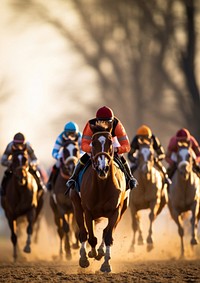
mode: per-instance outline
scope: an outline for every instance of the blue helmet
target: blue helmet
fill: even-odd
[[[67,123],[64,127],[64,131],[67,132],[78,133],[79,132],[79,128],[77,124],[74,122],[71,121]]]

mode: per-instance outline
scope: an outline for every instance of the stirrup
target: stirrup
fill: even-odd
[[[49,181],[46,185],[47,191],[51,191],[52,189],[52,183],[50,182]]]

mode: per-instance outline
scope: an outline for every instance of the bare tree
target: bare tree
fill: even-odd
[[[67,1],[59,0],[48,2],[31,0],[25,3],[21,1],[13,1],[16,14],[24,15],[26,21],[44,21],[51,25],[64,38],[70,41],[74,48],[83,56],[85,63],[95,70],[99,80],[99,85],[105,104],[112,105],[124,120],[129,132],[133,134],[137,126],[142,123],[147,123],[154,127],[157,131],[165,129],[161,135],[165,139],[169,132],[183,126],[189,128],[200,139],[200,135],[198,131],[199,123],[199,92],[195,66],[196,43],[199,38],[196,29],[199,17],[199,2],[194,0],[189,1],[173,0],[164,1],[126,0],[111,0],[107,1],[97,0],[77,0]],[[71,25],[69,11],[76,15],[77,25]],[[58,10],[52,8],[56,6]]]

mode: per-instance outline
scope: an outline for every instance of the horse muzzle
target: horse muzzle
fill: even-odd
[[[96,171],[99,178],[103,180],[107,178],[108,176],[108,170],[104,169],[105,170],[100,169],[97,169]]]

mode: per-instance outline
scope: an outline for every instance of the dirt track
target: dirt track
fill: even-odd
[[[103,274],[98,272],[92,272],[90,269],[81,271],[76,268],[76,263],[72,262],[69,264],[65,263],[41,262],[18,263],[16,264],[6,263],[0,264],[0,282],[73,282],[113,282],[168,282],[172,283],[177,282],[177,283],[186,282],[200,282],[200,260],[196,261],[160,261],[132,262],[115,263],[116,272],[107,274]]]
[[[111,258],[112,272],[108,274],[103,274],[99,271],[101,263],[93,260],[87,269],[80,268],[78,264],[79,254],[79,250],[73,250],[73,258],[69,262],[64,256],[62,260],[58,257],[59,243],[58,238],[53,220],[53,216],[49,211],[50,222],[43,216],[39,232],[37,244],[33,237],[32,249],[32,253],[27,255],[22,252],[17,262],[13,264],[12,253],[12,246],[9,237],[9,230],[3,216],[0,217],[0,282],[78,282],[162,282],[200,282],[200,247],[198,246],[192,251],[189,244],[190,241],[189,228],[185,228],[185,247],[186,253],[185,260],[179,260],[180,252],[180,244],[176,226],[169,216],[167,208],[165,209],[154,223],[154,249],[150,252],[146,252],[146,246],[136,246],[136,253],[130,253],[129,250],[132,238],[131,224],[129,211],[126,212],[114,235],[114,244],[112,249]],[[143,220],[142,222],[144,238],[147,238],[148,222],[148,210],[142,214]],[[19,248],[22,251],[25,242],[25,227],[19,239]],[[102,229],[101,225],[96,229],[99,236]]]

